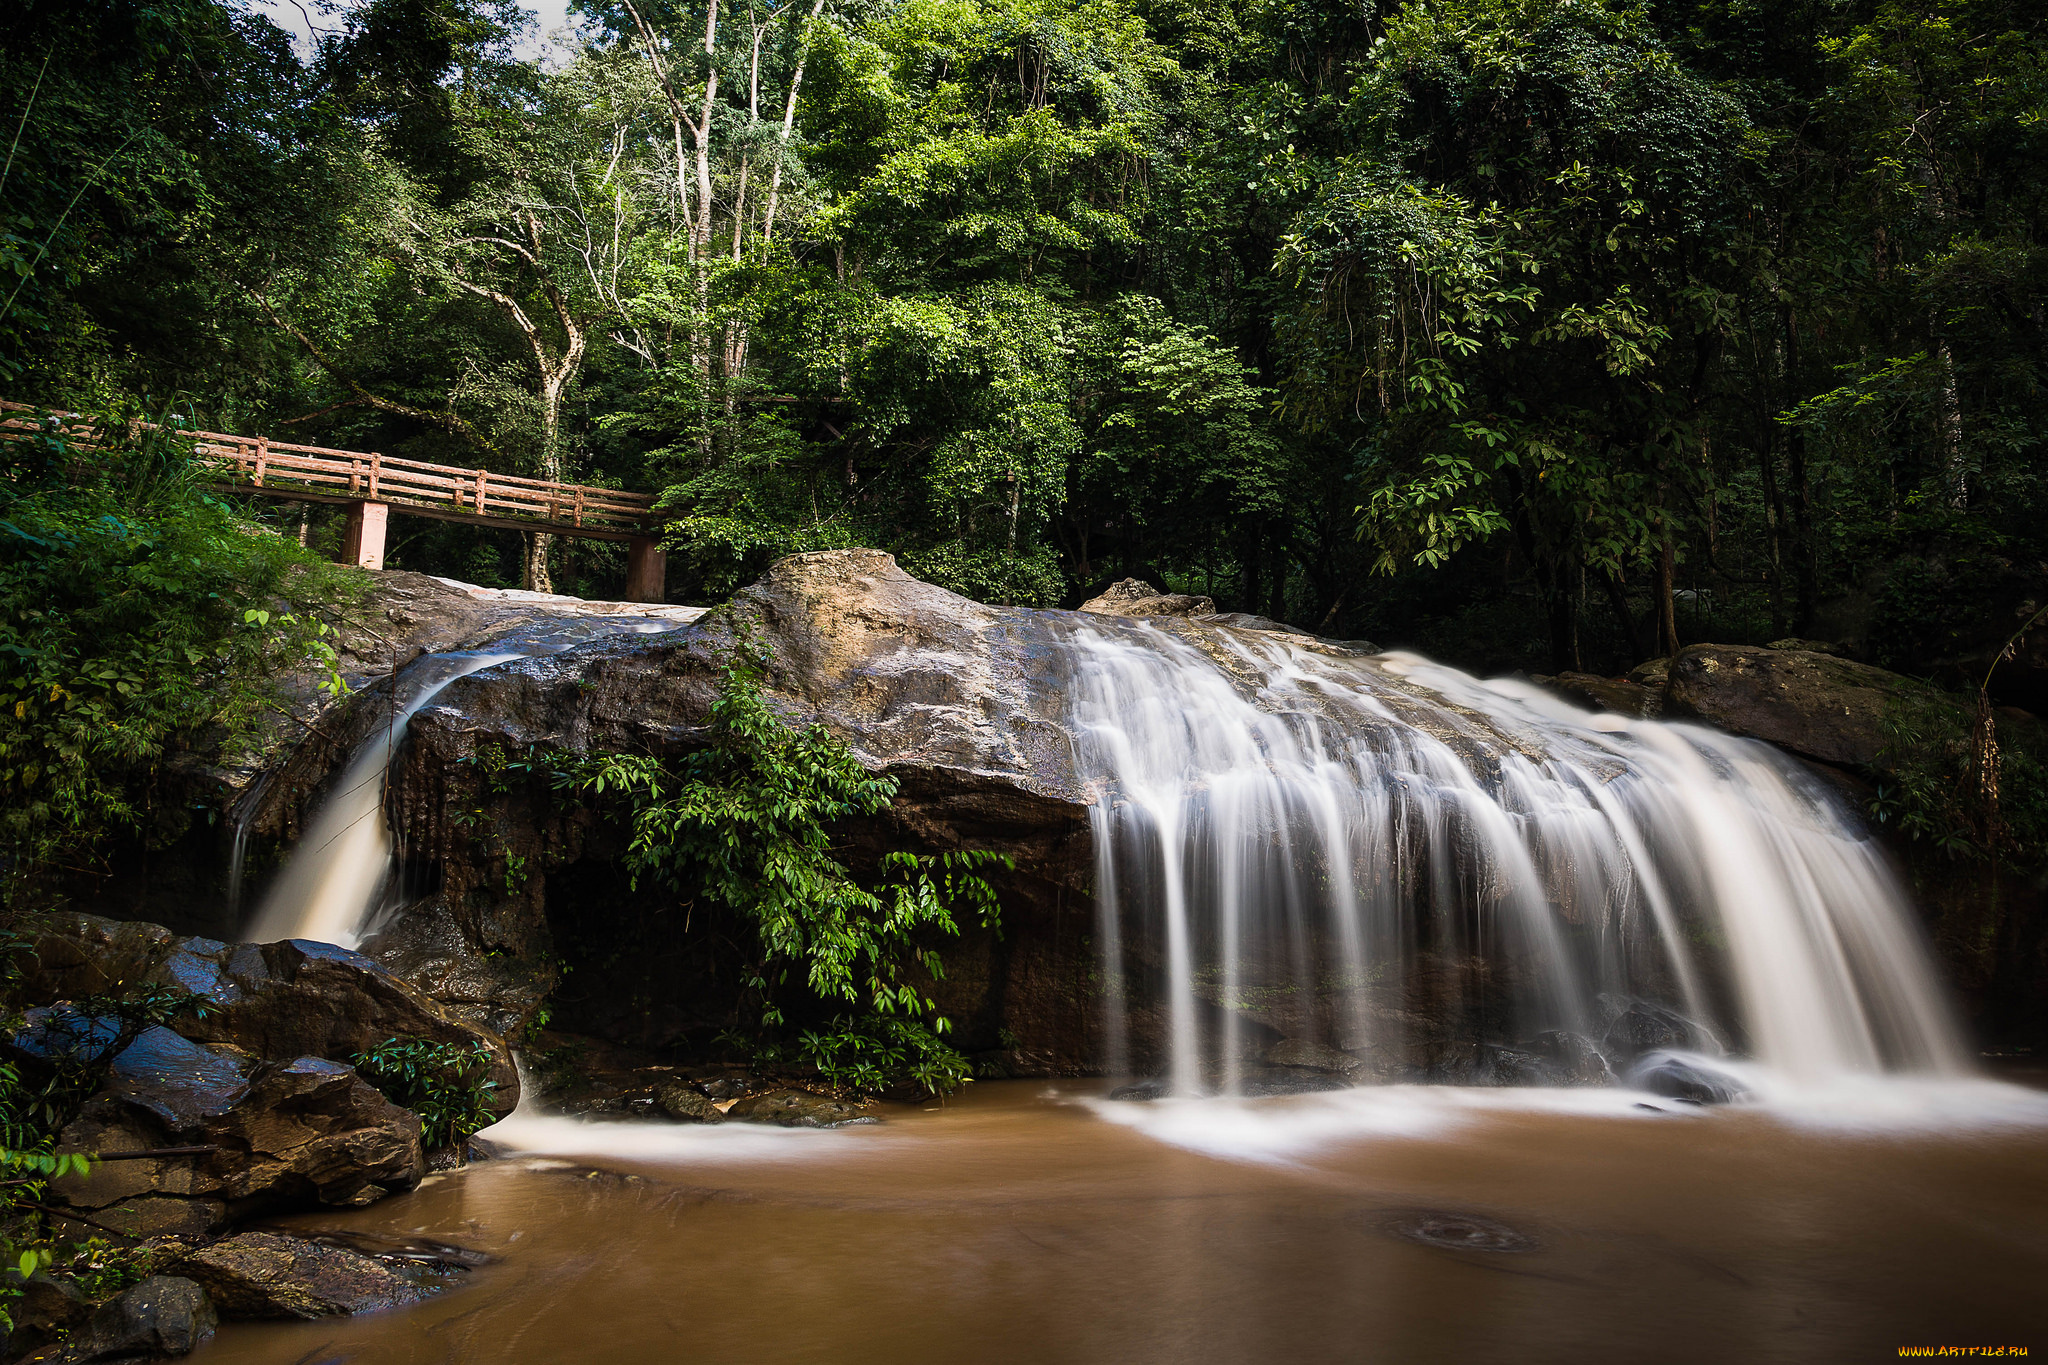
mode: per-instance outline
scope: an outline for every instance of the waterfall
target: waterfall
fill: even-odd
[[[1113,1054],[1149,1028],[1153,1066],[1178,1094],[1239,1092],[1278,1036],[1359,1078],[1473,1080],[1487,1067],[1544,1066],[1621,1028],[1670,1029],[1694,1055],[1731,1052],[1793,1079],[1885,1071],[1963,1072],[1967,1056],[1902,892],[1880,852],[1827,783],[1768,746],[1695,726],[1581,712],[1525,683],[1484,682],[1408,654],[1366,656],[1264,633],[1211,626],[1081,623],[1068,635],[1069,717],[1079,774],[1092,790],[1101,950]]]
[[[425,655],[394,678],[387,715],[351,754],[337,782],[313,812],[300,839],[242,937],[251,943],[304,938],[353,948],[360,942],[397,879],[397,845],[383,813],[388,766],[410,719],[457,679],[510,660],[551,654],[612,632],[650,633],[668,630],[701,614],[700,608],[639,608],[663,613],[660,617],[616,614],[617,604],[580,602],[554,597],[564,616],[498,638],[488,651],[462,651]],[[239,894],[244,835],[238,826],[230,886]]]
[[[429,655],[407,671],[394,691],[389,715],[351,755],[338,782],[313,813],[288,863],[266,896],[244,937],[252,943],[304,938],[354,948],[396,866],[395,844],[383,811],[388,765],[409,719],[456,679],[521,656],[518,652]]]

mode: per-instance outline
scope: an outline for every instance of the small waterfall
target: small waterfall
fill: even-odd
[[[411,716],[458,678],[522,656],[519,652],[428,655],[405,673],[394,694],[390,714],[351,755],[337,784],[315,811],[283,872],[269,891],[244,937],[253,943],[305,938],[353,948],[395,868],[395,845],[383,811],[387,767]]]
[[[662,617],[614,614],[615,604],[597,603],[586,613],[567,615],[499,638],[488,651],[427,654],[395,678],[388,716],[352,753],[338,781],[310,817],[298,844],[242,937],[252,943],[304,938],[353,948],[361,941],[393,885],[398,863],[394,838],[383,813],[388,766],[411,717],[458,679],[510,660],[555,653],[606,634],[664,632],[701,614],[700,609],[660,608]],[[244,830],[238,826],[230,884],[239,895]],[[585,605],[572,599],[553,598],[566,613]]]
[[[1174,1093],[1236,1092],[1274,1035],[1343,1050],[1364,1077],[1456,1079],[1474,1055],[1596,1036],[1628,1009],[1693,1027],[1698,1051],[1728,1047],[1792,1079],[1893,1070],[1963,1072],[1967,1057],[1896,879],[1857,822],[1820,780],[1769,747],[1691,725],[1583,713],[1525,684],[1481,681],[1410,655],[1361,656],[1227,628],[1079,624],[1069,638],[1069,715],[1080,773],[1091,789],[1111,1053],[1148,1025]],[[1141,1022],[1136,1000],[1163,1002]]]

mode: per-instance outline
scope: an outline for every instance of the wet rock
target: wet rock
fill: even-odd
[[[90,1172],[53,1182],[53,1200],[134,1236],[195,1235],[218,1229],[232,1216],[281,1208],[356,1204],[417,1183],[423,1173],[419,1120],[391,1103],[347,1066],[312,1056],[270,1063],[229,1045],[196,1043],[164,1028],[151,1028],[111,1060],[108,1081],[59,1136],[59,1150],[115,1154],[187,1147],[203,1150],[97,1163]],[[31,1011],[29,1029],[12,1041],[18,1056],[45,1057],[83,1026],[61,1010]]]
[[[208,1289],[222,1316],[231,1319],[309,1319],[359,1313],[411,1304],[445,1291],[464,1271],[442,1260],[373,1255],[331,1242],[257,1231],[242,1233],[193,1253],[178,1268]]]
[[[1528,1049],[1548,1062],[1558,1082],[1569,1085],[1613,1085],[1616,1079],[1607,1058],[1593,1042],[1581,1034],[1566,1030],[1550,1030],[1535,1035],[1528,1043]]]
[[[100,1308],[67,1339],[28,1358],[35,1365],[94,1365],[98,1362],[150,1360],[184,1355],[212,1336],[219,1319],[205,1289],[190,1278],[155,1275],[130,1288]]]
[[[1197,616],[1201,623],[1232,628],[1291,634],[1303,633],[1283,623],[1264,616],[1242,612],[1229,612]],[[1208,599],[1199,598],[1194,600],[1200,601]]]
[[[1135,617],[1180,616],[1215,616],[1215,602],[1210,597],[1169,593],[1135,578],[1116,582],[1098,596],[1083,604],[1078,610],[1099,615]]]
[[[750,1077],[729,1075],[710,1078],[699,1083],[701,1090],[708,1097],[714,1100],[740,1099],[758,1087]]]
[[[360,945],[361,953],[397,978],[416,987],[453,1018],[499,1037],[517,1036],[559,980],[547,965],[528,964],[509,954],[487,955],[473,943],[444,897],[430,897],[390,920]]]
[[[1665,657],[1647,661],[1632,668],[1624,676],[1626,681],[1648,687],[1661,694],[1668,684],[1671,658]]]
[[[1717,1054],[1726,1051],[1711,1030],[1673,1010],[1636,997],[1602,993],[1597,999],[1604,1019],[1600,1048],[1608,1058],[1629,1061],[1653,1050],[1672,1049]]]
[[[1249,1097],[1266,1097],[1325,1092],[1352,1088],[1341,1075],[1286,1067],[1275,1067],[1246,1074],[1239,1082],[1238,1092]]]
[[[855,1124],[880,1122],[860,1105],[803,1091],[784,1089],[749,1097],[734,1103],[726,1113],[728,1119],[760,1123],[770,1123],[785,1127],[818,1128],[834,1128]]]
[[[1902,701],[1957,710],[1940,692],[1926,685],[1879,668],[1812,651],[1704,644],[1684,648],[1671,662],[1666,701],[1667,715],[1699,718],[1735,734],[1761,739],[1820,762],[1858,767],[1871,767],[1886,744],[1885,715]]]
[[[385,570],[372,575],[372,586],[359,611],[341,627],[335,640],[341,670],[355,678],[383,675],[428,653],[478,648],[510,632],[568,617],[650,615],[686,619],[697,610],[652,604],[598,601],[520,590],[494,589],[409,571]]]
[[[1109,1092],[1107,1098],[1116,1101],[1130,1101],[1145,1102],[1169,1097],[1173,1092],[1170,1083],[1162,1079],[1149,1079],[1125,1084],[1114,1088]]]
[[[1307,1040],[1288,1038],[1277,1042],[1267,1049],[1264,1059],[1268,1067],[1280,1067],[1343,1075],[1359,1071],[1363,1064],[1360,1059],[1327,1045]]]
[[[6,1358],[12,1360],[37,1350],[84,1321],[92,1311],[81,1290],[70,1279],[54,1279],[46,1273],[39,1272],[20,1284],[19,1296],[9,1309],[14,1325],[6,1340]]]
[[[1628,1083],[1635,1088],[1669,1098],[1701,1105],[1723,1104],[1745,1098],[1748,1092],[1737,1080],[1699,1060],[1657,1051],[1645,1056],[1628,1073]]]
[[[492,1107],[501,1116],[517,1105],[518,1079],[508,1049],[499,1037],[460,1020],[415,987],[363,955],[330,945],[300,940],[258,945],[179,937],[158,926],[67,912],[44,916],[35,924],[32,961],[21,986],[27,1003],[44,1004],[112,991],[121,983],[169,985],[205,997],[208,1009],[203,1017],[180,1017],[169,1027],[194,1042],[228,1044],[263,1058],[284,1059],[311,1056],[342,1063],[392,1037],[417,1037],[460,1045],[485,1044],[494,1055]]]
[[[705,1094],[685,1084],[673,1083],[658,1087],[655,1093],[655,1100],[660,1110],[670,1118],[680,1122],[705,1123],[719,1123],[724,1121],[726,1116]]]
[[[1599,711],[1639,717],[1655,717],[1661,713],[1663,704],[1662,689],[1625,678],[1610,678],[1581,673],[1565,672],[1539,682],[1551,692],[1571,702]]]

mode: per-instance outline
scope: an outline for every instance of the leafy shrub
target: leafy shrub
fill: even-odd
[[[481,1042],[466,1045],[395,1036],[351,1059],[358,1072],[392,1102],[415,1113],[421,1119],[424,1144],[430,1149],[450,1146],[496,1121],[489,1099],[497,1084],[487,1077],[493,1061],[491,1050]]]
[[[922,1025],[898,1016],[868,1015],[858,1017],[841,1014],[823,1028],[803,1032],[799,1038],[799,1056],[817,1067],[829,1083],[860,1091],[878,1091],[898,1081],[909,1080],[933,1095],[951,1092],[971,1078],[966,1058]]]
[[[156,764],[177,737],[218,725],[231,743],[249,736],[258,717],[279,705],[278,679],[309,662],[324,668],[330,689],[340,691],[330,623],[357,591],[361,575],[330,565],[241,513],[206,487],[214,473],[168,411],[154,425],[105,419],[82,439],[51,422],[27,439],[0,442],[0,846],[9,856],[6,895],[16,904],[50,867],[89,864],[102,840],[115,831],[141,829],[148,808],[143,793]]]

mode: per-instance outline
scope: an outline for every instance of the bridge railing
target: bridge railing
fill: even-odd
[[[654,497],[595,486],[563,483],[356,451],[271,441],[267,438],[190,430],[198,454],[219,464],[231,481],[281,497],[297,491],[404,505],[435,506],[482,516],[526,518],[601,531],[648,533],[655,527]],[[0,439],[18,439],[35,429],[32,406],[0,400],[0,412],[17,415],[0,418]],[[71,413],[53,412],[81,449],[90,450],[91,427]]]

